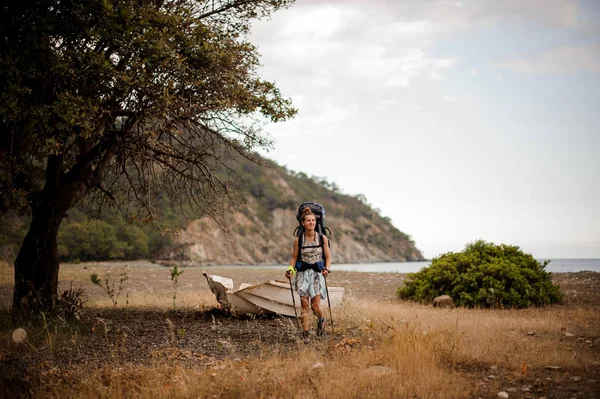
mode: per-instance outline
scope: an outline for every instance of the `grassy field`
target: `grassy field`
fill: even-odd
[[[55,315],[22,327],[28,336],[24,339],[10,322],[9,310],[12,292],[12,271],[6,265],[0,268],[0,397],[68,397],[315,398],[496,398],[503,391],[511,398],[600,398],[600,273],[589,272],[553,275],[565,295],[563,304],[549,308],[517,310],[440,309],[396,300],[394,293],[405,277],[400,274],[333,272],[327,283],[346,287],[345,303],[333,311],[334,333],[329,322],[327,339],[312,339],[307,346],[301,342],[292,318],[235,318],[220,309],[201,272],[233,278],[236,283],[256,283],[283,276],[284,267],[279,270],[243,267],[184,268],[175,291],[168,268],[146,262],[67,264],[61,266],[61,292],[71,286],[85,289],[86,304],[79,320],[67,321]],[[93,272],[103,281],[108,280],[118,298],[111,299],[105,290],[89,281]],[[121,275],[128,278],[120,285]]]

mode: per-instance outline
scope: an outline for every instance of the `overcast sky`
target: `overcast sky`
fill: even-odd
[[[292,170],[323,177],[339,185],[345,194],[362,194],[403,232],[410,234],[426,258],[463,249],[465,244],[478,239],[515,245],[539,258],[600,257],[600,3],[596,0],[477,0],[473,1],[381,0],[298,0],[292,8],[278,12],[270,20],[255,23],[250,40],[260,48],[263,78],[276,82],[284,95],[292,98],[300,113],[291,121],[265,127],[275,140],[275,147],[267,156]]]

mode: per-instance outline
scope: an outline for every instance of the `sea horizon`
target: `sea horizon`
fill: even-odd
[[[417,272],[423,268],[432,264],[430,259],[425,261],[398,262],[378,263],[359,263],[357,264],[351,263],[332,265],[336,269],[345,271],[370,272],[385,272],[408,273]],[[574,272],[587,271],[600,272],[600,258],[556,258],[552,259],[544,258],[538,258],[538,262],[550,261],[544,269],[548,272],[554,272],[558,273],[565,272]]]
[[[414,273],[431,264],[431,260],[425,261],[397,262],[375,263],[358,263],[332,264],[334,269],[346,271],[369,272],[384,272],[407,273]],[[585,271],[600,272],[600,259],[596,258],[572,258],[550,259],[542,258],[537,260],[540,262],[550,261],[544,269],[548,272],[554,272],[558,273],[565,272],[576,272]]]
[[[386,262],[374,262],[368,263],[364,262],[350,263],[332,263],[332,272],[338,270],[343,271],[381,273],[412,273],[417,272],[431,264],[431,259],[424,261]],[[560,273],[569,272],[579,272],[583,271],[600,272],[600,258],[556,258],[552,259],[544,258],[539,258],[538,261],[543,262],[549,259],[550,263],[544,268],[548,272]],[[241,267],[261,268],[274,269],[287,267],[285,265],[192,265],[190,267],[220,268]]]

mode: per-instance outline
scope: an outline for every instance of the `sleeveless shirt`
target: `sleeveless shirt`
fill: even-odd
[[[323,250],[319,243],[320,238],[319,234],[315,233],[315,241],[309,242],[306,239],[305,235],[303,233],[302,242],[302,246],[305,248],[299,248],[301,255],[300,260],[306,263],[310,264],[314,264],[324,259],[323,254]]]

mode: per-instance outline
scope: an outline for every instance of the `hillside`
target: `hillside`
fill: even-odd
[[[296,216],[297,207],[301,202],[312,201],[320,203],[326,208],[326,224],[332,231],[332,256],[334,262],[341,263],[423,260],[423,257],[409,236],[400,231],[370,207],[362,195],[350,196],[340,193],[336,185],[315,177],[309,177],[302,173],[295,173],[274,164],[267,168],[245,161],[240,163],[241,175],[245,182],[243,193],[244,203],[235,211],[228,214],[224,223],[225,229],[221,229],[213,222],[206,218],[191,222],[181,234],[173,239],[172,245],[159,255],[163,259],[184,260],[202,264],[279,264],[288,262],[292,253],[293,231],[297,225]]]
[[[342,263],[423,260],[422,256],[409,236],[394,227],[388,218],[383,217],[370,207],[363,195],[351,196],[342,194],[336,184],[330,183],[323,179],[293,172],[263,159],[270,167],[262,166],[240,157],[229,163],[241,178],[239,195],[242,200],[234,209],[227,211],[220,227],[207,217],[196,220],[186,220],[182,213],[163,204],[161,226],[170,230],[182,229],[179,233],[162,235],[156,227],[150,224],[140,225],[126,223],[127,216],[109,209],[100,222],[89,217],[89,211],[83,206],[71,210],[61,226],[58,239],[60,261],[84,261],[148,259],[171,261],[186,261],[193,264],[212,265],[247,264],[282,264],[288,262],[292,252],[293,232],[297,224],[295,217],[298,204],[307,201],[320,202],[326,208],[326,223],[333,233],[331,237],[333,262]],[[12,263],[28,227],[28,219],[14,215],[3,215],[0,225],[0,257]]]

